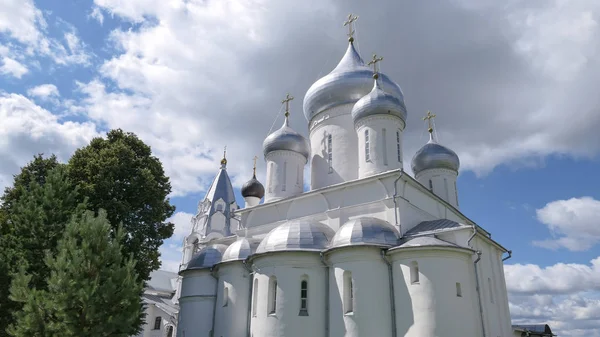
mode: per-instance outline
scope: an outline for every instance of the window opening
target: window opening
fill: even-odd
[[[257,313],[257,308],[258,290],[258,281],[256,278],[254,281],[253,297],[253,301],[252,306],[253,317],[256,317]]]
[[[344,302],[343,304],[344,308],[344,312],[345,314],[352,313],[353,311],[354,299],[354,290],[352,277],[351,272],[347,271],[344,274],[344,281],[343,279],[344,287]]]
[[[152,330],[160,330],[161,326],[162,319],[161,316],[159,316],[155,318],[154,329]]]
[[[400,135],[400,131],[397,131],[396,134],[397,152],[397,158],[398,162],[400,162],[402,161],[401,157],[401,152]]]
[[[171,337],[173,336],[173,332],[174,330],[173,326],[169,326],[167,334],[167,337]]]
[[[370,161],[370,146],[369,133],[369,129],[365,130],[365,159],[366,161]]]
[[[277,302],[277,281],[275,277],[272,277],[270,281],[269,302],[268,314],[275,314],[276,310]]]
[[[462,297],[462,292],[461,285],[458,281],[456,284],[456,296],[458,297]]]
[[[327,143],[328,159],[329,169],[329,173],[331,173],[333,172],[332,161],[332,136],[330,133],[327,137]]]
[[[388,165],[387,154],[387,143],[386,128],[382,129],[382,149],[383,153],[384,165],[386,166]]]
[[[282,191],[286,191],[287,173],[287,162],[284,162],[283,168],[283,172],[282,174],[283,178]]]
[[[223,302],[222,306],[225,307],[228,305],[228,290],[229,290],[227,286],[224,286],[223,293]]]
[[[429,188],[432,193],[433,191],[433,184],[431,178],[429,181]]]
[[[413,261],[411,265],[410,275],[411,279],[411,283],[414,284],[419,283],[419,270],[418,263],[415,261]]]
[[[308,283],[306,279],[305,279],[301,281],[300,292],[300,315],[303,316],[308,316]]]
[[[269,189],[269,193],[271,193],[273,192],[274,176],[275,175],[274,168],[274,164],[272,161],[269,166],[269,179],[268,183]]]

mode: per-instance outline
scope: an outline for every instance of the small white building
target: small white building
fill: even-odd
[[[336,68],[312,85],[304,96],[304,113],[308,122],[309,140],[290,127],[288,103],[283,126],[265,139],[263,147],[267,170],[265,188],[254,176],[241,188],[246,207],[239,208],[226,170],[227,160],[223,159],[221,168],[193,220],[193,230],[185,240],[176,298],[179,308],[177,337],[342,337],[438,337],[507,337],[516,335],[511,325],[503,263],[511,252],[492,239],[490,234],[459,211],[457,180],[460,159],[453,151],[438,143],[430,126],[430,139],[412,158],[413,178],[402,170],[404,159],[402,141],[407,112],[401,87],[375,67],[381,59],[373,57],[374,71],[366,65],[354,47],[350,20],[349,47]],[[304,191],[304,165],[310,165],[311,178],[309,191]]]
[[[142,330],[137,336],[140,337],[174,337],[176,331],[178,307],[174,300],[178,282],[178,274],[162,270],[158,270],[151,273],[142,297],[144,305],[145,316],[145,323]]]

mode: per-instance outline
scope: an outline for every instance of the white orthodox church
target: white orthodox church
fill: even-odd
[[[183,256],[172,311],[177,318],[160,336],[197,337],[392,337],[499,337],[520,336],[526,333],[511,326],[503,263],[511,252],[492,239],[490,234],[460,212],[456,184],[460,158],[451,150],[438,143],[428,113],[430,140],[411,158],[413,177],[403,171],[404,154],[402,148],[407,112],[401,87],[377,68],[380,58],[376,57],[366,66],[354,45],[352,23],[357,17],[348,16],[349,45],[338,65],[328,74],[314,83],[305,94],[303,106],[309,129],[309,140],[291,128],[288,118],[290,95],[285,100],[285,122],[264,140],[263,147],[267,170],[264,188],[255,175],[241,188],[246,206],[239,208],[227,171],[227,160],[223,158],[220,169],[192,221],[193,229],[184,241]],[[310,165],[310,190],[304,191],[304,167]]]

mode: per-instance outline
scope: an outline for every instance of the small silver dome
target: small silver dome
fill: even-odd
[[[334,235],[334,231],[326,225],[318,222],[296,221],[291,221],[283,224],[270,231],[267,235],[261,242],[256,251],[256,254],[281,251],[320,251],[326,248],[330,240]]]
[[[399,238],[399,233],[393,226],[386,221],[371,217],[361,217],[361,218],[350,220],[338,229],[331,242],[330,248],[334,248],[346,246],[361,245],[369,245],[389,247],[397,245]]]
[[[460,165],[460,160],[456,153],[448,148],[441,145],[436,142],[430,134],[430,139],[428,143],[423,146],[415,155],[412,160],[412,164],[411,166],[414,174],[416,175],[421,172],[428,169],[449,169],[458,172]]]
[[[256,197],[260,199],[264,197],[265,193],[265,189],[263,185],[257,180],[255,174],[254,174],[252,178],[243,185],[241,189],[241,193],[244,198],[249,197]]]
[[[345,54],[335,69],[328,74],[316,81],[309,89],[304,98],[303,106],[306,119],[310,122],[314,116],[323,111],[332,107],[345,104],[354,103],[366,95],[371,91],[373,84],[373,72],[364,62],[354,47],[353,43],[350,43]],[[381,85],[383,89],[403,102],[404,98],[401,88],[386,75],[380,74]]]
[[[256,249],[260,243],[260,240],[246,238],[242,237],[237,240],[230,245],[226,250],[223,255],[221,262],[225,262],[234,261],[244,260],[256,251]]]
[[[187,268],[184,270],[191,270],[209,268],[213,267],[217,263],[221,262],[223,255],[227,248],[227,246],[222,244],[213,244],[203,248],[197,253],[194,255],[187,265]]]
[[[365,97],[364,95],[354,106],[352,110],[352,116],[354,123],[365,117],[376,115],[392,115],[398,117],[404,121],[406,121],[407,114],[406,107],[403,101],[402,101],[395,96],[384,91],[376,79],[372,89]]]
[[[283,150],[296,152],[308,159],[310,153],[308,141],[301,135],[292,129],[289,125],[288,117],[286,117],[282,127],[268,136],[263,143],[263,150],[265,157],[271,152],[279,150]]]

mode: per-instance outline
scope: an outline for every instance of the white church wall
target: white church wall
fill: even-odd
[[[339,183],[356,179],[358,177],[357,156],[357,139],[352,119],[350,115],[353,104],[346,104],[334,107],[325,111],[314,117],[310,125],[309,137],[311,146],[311,156],[310,160],[311,174],[311,190],[317,189]],[[329,159],[329,144],[331,144],[331,162]],[[328,141],[331,136],[331,142]]]
[[[393,116],[378,115],[365,118],[359,121],[356,129],[358,140],[358,177],[362,178],[387,171],[402,168],[402,131],[404,128],[404,124],[401,119]],[[400,148],[400,153],[398,153],[398,145]]]
[[[306,161],[305,157],[295,152],[289,151],[274,151],[269,153],[265,159],[267,170],[266,175],[265,198],[265,202],[272,201],[297,195],[303,192],[304,177],[303,174]]]
[[[416,337],[459,336],[481,336],[478,324],[476,294],[471,258],[471,253],[449,249],[439,249],[424,248],[420,249],[400,249],[389,252],[393,265],[397,336]]]
[[[271,254],[257,257],[253,261],[254,277],[258,291],[253,293],[252,304],[251,335],[258,337],[302,337],[306,336],[317,337],[326,337],[326,298],[325,294],[327,275],[327,269],[321,262],[319,253],[293,252]],[[301,315],[301,280],[308,280],[308,304],[307,315]],[[277,289],[274,313],[270,310],[273,303],[269,287],[273,280],[277,280]]]
[[[456,187],[457,173],[451,170],[443,169],[430,169],[420,172],[416,177],[417,181],[441,198],[453,206],[458,209],[458,195]]]
[[[499,255],[499,250],[488,242],[480,237],[476,237],[473,241],[474,248],[482,252],[481,259],[477,265],[479,280],[480,284],[485,325],[488,336],[504,336],[509,335],[512,330],[511,326],[510,315],[508,309],[508,298],[507,293],[504,289],[505,285],[504,275],[502,267],[502,262]]]
[[[330,267],[329,299],[330,303],[329,313],[330,319],[330,336],[360,337],[365,336],[378,336],[383,337],[392,336],[391,327],[392,322],[390,310],[391,306],[389,280],[389,270],[387,264],[382,260],[380,248],[355,246],[350,248],[334,250],[325,255]]]
[[[217,268],[218,282],[216,303],[214,336],[246,336],[247,332],[247,323],[249,306],[250,286],[252,277],[246,269],[241,261],[236,261],[219,264]]]
[[[182,281],[181,294],[179,301],[180,309],[178,319],[177,337],[212,337],[211,334],[216,296],[216,280],[211,274],[209,269],[186,271]]]

